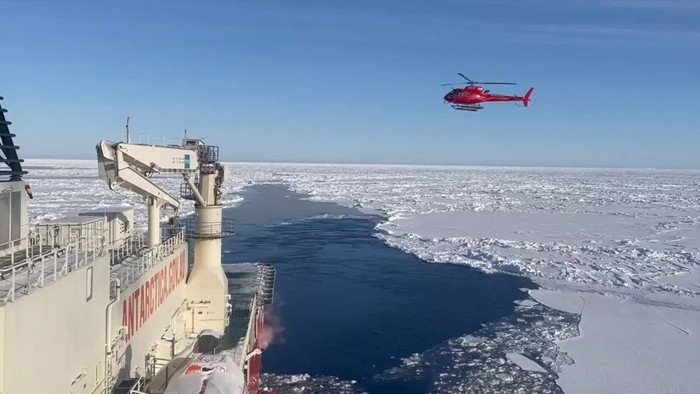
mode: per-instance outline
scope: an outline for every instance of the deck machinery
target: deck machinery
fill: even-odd
[[[112,190],[127,189],[142,196],[148,208],[148,232],[138,232],[133,209],[121,207],[82,211],[70,216],[29,226],[28,206],[33,191],[23,179],[24,170],[6,120],[0,106],[0,163],[8,168],[0,168],[0,264],[0,394],[70,393],[159,394],[208,394],[219,382],[228,382],[224,393],[258,393],[264,310],[272,301],[274,269],[266,264],[226,264],[224,269],[221,260],[221,239],[233,236],[233,221],[222,217],[222,189],[224,171],[218,160],[218,148],[197,139],[184,139],[180,145],[159,146],[139,144],[102,141],[97,144],[98,174]],[[153,180],[154,173],[179,174],[184,178],[179,197],[196,201],[194,217],[161,225],[161,208],[171,208],[177,218],[181,202]],[[217,345],[226,334],[231,314],[238,314],[236,321],[245,323],[226,350]],[[234,280],[236,287],[251,289],[247,294],[228,294]],[[190,265],[188,241],[193,243],[193,259]],[[232,310],[232,305],[246,303],[246,307]]]
[[[166,191],[151,181],[150,177],[156,173],[181,173],[189,190],[183,195],[191,196],[196,200],[194,219],[186,222],[186,236],[194,240],[194,263],[187,282],[186,296],[193,310],[191,331],[196,332],[207,329],[223,332],[228,323],[227,280],[221,264],[221,239],[233,235],[233,225],[231,221],[222,219],[221,188],[225,169],[218,163],[218,147],[205,145],[202,140],[184,140],[181,146],[159,146],[101,141],[97,147],[100,178],[106,181],[111,190],[124,188],[143,196],[148,207],[148,247],[153,247],[160,243],[160,211],[163,206],[171,207],[176,217],[180,208],[180,202]],[[198,178],[198,185],[191,178],[196,174]]]

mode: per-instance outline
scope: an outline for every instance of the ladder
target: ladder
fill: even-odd
[[[27,171],[23,171],[21,164],[24,160],[19,158],[17,154],[19,146],[15,146],[12,138],[17,135],[10,133],[8,126],[12,123],[7,121],[4,114],[8,111],[0,106],[0,151],[2,152],[2,156],[0,156],[0,163],[6,164],[9,170],[0,169],[0,176],[10,176],[9,181],[21,181],[22,175],[27,174]],[[4,99],[0,96],[0,101]]]

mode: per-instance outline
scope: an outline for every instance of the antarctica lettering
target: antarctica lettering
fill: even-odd
[[[123,301],[123,306],[122,325],[127,327],[126,341],[129,341],[138,330],[146,323],[149,318],[169,296],[178,285],[183,282],[186,276],[187,269],[186,260],[186,251],[182,251],[179,256],[174,258],[140,287],[135,290],[130,296]]]

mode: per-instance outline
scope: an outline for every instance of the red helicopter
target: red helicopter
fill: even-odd
[[[508,101],[517,102],[521,102],[527,107],[534,89],[532,86],[524,96],[511,96],[495,94],[491,94],[489,90],[484,89],[481,85],[493,84],[502,85],[515,85],[515,83],[507,82],[480,82],[472,81],[461,73],[457,73],[466,80],[466,87],[461,89],[454,89],[444,96],[444,100],[451,103],[451,105],[454,109],[474,112],[484,108],[480,103],[487,102],[503,102]],[[456,83],[444,84],[441,86],[456,85]],[[459,83],[460,86],[465,83]]]

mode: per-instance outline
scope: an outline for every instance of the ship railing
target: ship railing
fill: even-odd
[[[19,242],[24,244],[27,249],[4,257],[3,263],[0,267],[0,303],[13,302],[19,295],[28,294],[37,288],[42,288],[49,282],[54,282],[88,264],[106,253],[104,238],[96,238],[89,235],[71,238],[67,244],[59,246],[47,244],[40,234],[33,234],[25,239],[12,242]]]
[[[190,357],[158,358],[151,355],[150,359],[147,355],[147,372],[146,376],[149,380],[149,393],[160,393],[164,392],[167,385],[183,366],[188,363],[191,359]]]
[[[0,243],[0,258],[5,258],[10,256],[10,254],[21,252],[25,249],[27,244],[28,236],[23,237],[25,238],[20,238],[9,240],[9,237],[7,242]],[[29,224],[22,224],[19,230],[20,234],[29,233],[32,228]]]
[[[54,238],[52,233],[44,233],[36,231],[32,228],[28,235],[22,238],[13,240],[8,242],[0,243],[0,269],[2,269],[28,260],[32,260],[52,253],[53,249],[58,249],[63,246],[68,246],[76,243],[79,248],[104,246],[105,238],[99,236],[100,232],[86,232],[81,236],[72,235],[66,238],[68,242],[61,244]],[[82,245],[87,242],[91,245]]]
[[[221,221],[203,222],[199,222],[195,219],[185,219],[181,221],[184,225],[187,238],[196,239],[216,239],[232,237],[234,234],[234,227],[235,225],[233,219],[227,218],[222,218]]]
[[[257,295],[254,295],[250,302],[249,308],[250,312],[245,338],[242,344],[242,349],[243,351],[238,354],[239,358],[240,356],[239,365],[246,365],[246,359],[248,354],[254,349],[257,344],[255,343],[251,343],[251,341],[256,335],[262,335],[262,333],[255,333],[257,326],[257,315],[259,311],[258,306]]]
[[[148,383],[147,380],[143,377],[138,377],[131,388],[128,393],[131,394],[147,394],[149,393],[145,391],[147,388]]]
[[[147,233],[139,232],[125,239],[119,246],[110,248],[110,264],[113,265],[117,264],[147,248]]]
[[[258,327],[258,315],[265,312],[265,307],[271,304],[273,299],[276,270],[272,265],[263,263],[256,263],[258,269],[257,276],[257,290],[253,293],[248,305],[248,309],[242,308],[239,310],[248,312],[248,325],[246,331],[245,337],[241,338],[236,347],[236,358],[240,365],[248,365],[249,355],[255,350],[258,345],[256,338],[263,334],[257,331],[261,327]]]
[[[272,304],[274,296],[274,291],[276,272],[275,268],[272,265],[261,263],[258,279],[259,283],[258,286],[257,299],[260,305],[268,305]]]
[[[119,263],[120,267],[115,272],[112,276],[119,279],[121,285],[121,289],[126,289],[129,285],[137,280],[147,271],[154,267],[164,258],[172,254],[182,245],[186,243],[186,241],[184,229],[181,229],[172,236],[153,248],[147,248],[135,249],[131,255],[127,256]],[[116,287],[113,286],[110,290],[110,295],[114,300],[116,297]]]

